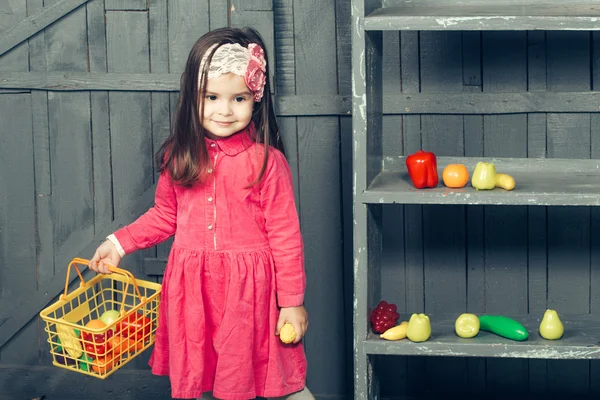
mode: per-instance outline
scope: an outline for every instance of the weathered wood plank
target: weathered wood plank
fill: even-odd
[[[91,111],[91,123],[93,144],[94,204],[94,220],[95,232],[112,221],[114,211],[112,199],[113,195],[111,167],[109,110],[108,93],[104,91],[95,91],[90,93]],[[107,73],[107,56],[105,14],[105,5],[103,0],[90,2],[87,6],[87,31],[89,54],[89,69],[91,73]]]
[[[19,301],[21,297],[37,290],[37,275],[38,269],[36,247],[36,211],[34,191],[37,183],[35,178],[36,168],[35,164],[33,123],[40,121],[34,121],[33,98],[29,95],[1,95],[0,118],[3,122],[3,136],[10,135],[1,139],[0,168],[7,170],[0,177],[4,193],[0,197],[0,234],[0,256],[2,268],[0,275],[0,301],[10,304]],[[2,347],[0,358],[2,362],[34,365],[39,362],[39,355],[37,351],[38,331],[36,324],[29,324],[20,328],[18,333],[8,346]],[[23,43],[0,59],[0,70],[28,71],[28,43]],[[4,2],[0,7],[0,30],[7,28],[26,17],[27,6],[32,4],[22,2]],[[39,61],[39,56],[32,59],[34,64]],[[39,46],[39,41],[34,41],[33,46]]]
[[[526,92],[504,93],[420,93],[396,95],[385,95],[383,99],[385,115],[403,114],[408,115],[431,114],[475,114],[556,113],[600,112],[600,91],[573,92]],[[57,72],[39,73],[4,72],[0,80],[0,89],[15,89],[63,91],[105,90],[110,91],[160,91],[177,92],[179,88],[179,75],[163,73],[140,74],[136,73],[97,73]],[[279,115],[297,116],[302,115],[351,115],[351,96],[339,95],[292,96],[283,94],[276,97]]]
[[[7,52],[13,48],[53,23],[89,1],[90,0],[61,0],[43,8],[28,17],[19,23],[4,31],[0,40],[0,56]]]
[[[590,260],[590,313],[597,315],[600,311],[600,209],[594,207],[591,210],[591,240],[590,245],[591,249]],[[591,39],[592,43],[591,55],[592,89],[595,90],[600,88],[600,32],[594,32]],[[600,159],[600,114],[591,114],[591,159]],[[600,396],[600,361],[590,361],[590,396],[596,397]]]
[[[111,110],[120,110],[127,109],[128,113],[110,112],[112,170],[114,210],[116,214],[133,202],[136,198],[153,184],[153,156],[150,95],[146,93],[119,92],[111,94],[109,104]],[[148,18],[146,12],[106,12],[107,26],[108,72],[148,72],[149,66]]]
[[[52,190],[51,197],[42,200],[47,201],[52,222],[52,239],[53,259],[40,260],[43,268],[54,268],[57,275],[61,275],[60,267],[73,257],[73,249],[83,247],[94,235],[92,135],[90,129],[90,98],[89,93],[48,92],[48,104]],[[87,26],[86,9],[82,7],[72,12],[58,24],[46,28],[45,32],[47,71],[71,70],[80,73],[88,71],[88,50],[87,43],[79,38],[87,36]],[[51,50],[58,47],[62,48],[60,52]]]
[[[561,205],[596,206],[600,205],[600,173],[600,163],[596,160],[499,158],[485,157],[438,157],[438,175],[442,173],[444,167],[450,163],[463,163],[471,173],[478,161],[493,162],[497,169],[513,176],[517,183],[516,189],[509,191],[497,188],[493,190],[475,190],[469,183],[465,188],[450,190],[442,184],[426,190],[416,190],[410,180],[405,166],[394,171],[382,171],[375,179],[366,191],[357,194],[361,202],[372,203],[430,204],[511,205]],[[404,158],[399,158],[398,165],[403,164]]]
[[[467,303],[464,207],[460,205],[452,207],[434,205],[423,207],[423,219],[424,303],[424,310],[410,310],[410,312],[424,312],[430,314],[446,312],[463,312]],[[422,93],[448,93],[461,92],[463,85],[462,34],[458,32],[421,32],[419,45],[420,55],[420,87]],[[421,120],[421,148],[441,156],[464,156],[464,140],[463,115],[422,115]],[[467,378],[467,364],[465,358],[453,358],[442,362],[429,358],[425,358],[425,374],[432,377],[434,384],[427,388],[430,393],[439,394],[452,393],[458,386],[451,382],[465,382]],[[424,395],[426,385],[413,395]]]
[[[424,310],[424,266],[423,243],[423,213],[421,205],[404,205],[404,244],[405,258],[404,262],[405,274],[405,291],[406,313],[418,310]],[[401,32],[400,37],[400,70],[403,95],[411,96],[419,92],[420,82],[419,65],[420,61],[419,48],[419,38],[417,32]],[[418,392],[424,384],[426,372],[424,359],[420,357],[412,357],[402,360],[398,360],[400,369],[404,363],[407,377],[405,390],[407,395]],[[404,115],[402,125],[403,154],[409,154],[421,148],[421,117],[417,115]],[[397,158],[386,157],[383,164],[387,167],[392,167]],[[384,97],[383,104],[384,110],[386,102]],[[364,168],[357,164],[357,169]]]
[[[466,268],[466,305],[463,311],[473,313],[481,313],[485,311],[485,284],[484,211],[484,207],[478,206],[471,206],[464,209],[465,222]],[[472,93],[482,93],[482,34],[478,32],[462,32],[463,92]],[[464,155],[468,157],[479,157],[483,156],[484,133],[483,128],[483,115],[463,115]],[[474,396],[485,391],[486,381],[486,360],[481,358],[468,358],[467,363],[466,392]]]
[[[405,294],[403,289],[406,285],[404,269],[404,230],[397,228],[404,225],[404,207],[400,205],[382,207],[382,245],[381,268],[381,298],[396,305],[403,319],[407,312]],[[400,63],[400,32],[384,32],[383,37],[383,51],[382,68],[383,94],[400,93],[402,87]],[[404,379],[398,381],[397,377],[407,373],[406,359],[402,357],[386,357],[379,360],[378,366],[381,397],[406,395],[408,381]],[[388,155],[395,156],[403,153],[402,126],[402,116],[384,116],[382,122],[382,144],[383,164],[385,165]],[[341,50],[338,50],[338,63],[340,56],[344,57]],[[340,71],[338,79],[343,79],[344,74]]]
[[[231,5],[232,9],[236,9],[236,11],[246,12],[247,11],[273,11],[273,0],[232,0]]]
[[[309,332],[303,341],[309,362],[318,367],[307,370],[307,382],[312,391],[325,394],[343,393],[345,389],[344,370],[345,365],[344,342],[338,340],[344,333],[343,281],[340,268],[342,264],[342,238],[339,137],[339,120],[334,117],[299,118],[298,126],[299,177],[300,219],[305,245],[305,265],[307,277],[307,286],[312,288],[312,295],[306,297],[305,305],[309,313],[313,335]],[[296,93],[305,95],[337,94],[337,83],[329,74],[337,68],[335,53],[335,0],[306,0],[301,3],[293,2],[294,19],[296,74]],[[236,25],[242,21],[251,22],[261,32],[270,54],[274,54],[274,32],[271,11],[248,11],[237,14],[232,12],[232,24]],[[315,334],[327,328],[331,334],[326,336]],[[318,223],[326,218],[328,222],[325,226]],[[329,352],[323,353],[322,348],[328,348]],[[321,11],[317,14],[313,13],[317,9]],[[318,59],[318,64],[312,61]]]
[[[0,69],[1,73],[0,78],[9,71],[16,72],[21,72],[27,74],[29,62],[29,51],[28,44],[23,42],[1,57],[0,58]],[[27,17],[27,7],[26,3],[22,1],[14,2],[5,2],[0,2],[0,32],[5,31],[13,27],[20,21]],[[18,94],[19,90],[13,90],[9,91],[0,91],[0,94],[10,93]],[[34,63],[36,62],[34,58]]]
[[[11,309],[21,300],[37,293],[36,234],[36,216],[35,199],[32,195],[35,191],[35,179],[31,100],[29,95],[0,95],[0,109],[4,115],[12,117],[3,119],[3,129],[11,135],[1,134],[0,139],[0,181],[2,185],[0,192],[0,244],[0,263],[2,267],[0,277],[0,304]],[[37,344],[38,337],[36,327],[22,325],[16,328],[19,332],[10,346],[2,347],[2,362],[27,364],[32,365],[38,363]],[[7,321],[0,328],[4,329],[11,321]],[[7,317],[7,313],[0,316]]]
[[[210,30],[212,30],[223,27],[227,27],[229,24],[229,15],[230,9],[228,0],[209,0],[210,14]]]
[[[483,224],[484,228],[485,274],[485,285],[484,300],[486,313],[522,314],[527,312],[527,250],[525,245],[527,232],[526,207],[485,207]],[[526,68],[526,35],[521,32],[484,32],[482,38],[482,52],[483,90],[494,95],[500,92],[524,91],[527,87]],[[523,132],[526,128],[526,114],[484,116],[484,133],[483,154],[487,156],[526,157],[527,141]],[[528,385],[528,360],[511,360],[489,359],[486,362],[486,389],[494,393],[524,392]],[[498,173],[502,171],[498,165]]]
[[[526,207],[485,207],[484,213],[485,289],[484,295],[485,309],[487,313],[522,314],[527,312],[527,264],[526,237]],[[484,32],[482,36],[482,83],[484,91],[490,93],[522,91],[527,89],[526,66],[526,45],[525,34],[521,32]],[[526,115],[514,115],[484,116],[484,133],[483,154],[487,156],[522,157],[526,156],[526,136],[522,134],[526,127]],[[494,393],[503,393],[521,392],[527,389],[528,381],[528,360],[513,360],[487,359],[486,364],[486,389]]]
[[[170,384],[167,378],[152,375],[149,370],[132,370],[124,369],[112,375],[109,381],[91,378],[85,375],[68,370],[52,366],[24,366],[13,364],[0,365],[0,399],[27,399],[42,398],[103,400],[109,398],[116,400],[135,400],[139,399],[156,400],[170,398]]]
[[[204,34],[208,32],[210,28],[209,14],[209,5],[207,1],[185,0],[180,0],[176,2],[172,1],[168,1],[168,20],[169,54],[169,72],[176,75],[177,83],[176,85],[179,89],[179,78],[184,69],[185,63],[193,44]],[[170,93],[170,98],[171,110],[175,111],[178,97],[176,93]]]
[[[294,17],[293,13],[292,0],[281,0],[276,2],[273,13],[274,19],[275,42],[277,43],[277,53],[269,55],[272,61],[271,70],[274,70],[275,84],[274,89],[278,96],[295,95],[295,51],[294,28]],[[278,106],[275,113],[280,113]],[[351,102],[346,105],[351,108]]]
[[[168,6],[166,2],[157,0],[152,0],[149,4],[149,25],[150,47],[150,70],[154,73],[167,73],[169,69],[168,17]],[[169,93],[152,92],[151,95],[152,140],[154,152],[156,153],[167,137],[171,128],[171,118],[172,112],[170,106],[170,97]],[[167,256],[171,247],[171,239],[155,247],[156,256]],[[158,174],[154,164],[154,182],[158,181]],[[211,16],[219,11],[218,9],[211,10]],[[145,263],[144,261],[141,268],[145,268]],[[214,1],[210,4],[213,5]]]
[[[136,11],[147,10],[147,0],[105,0],[106,4],[106,10],[115,11],[121,10],[126,11]]]
[[[208,32],[210,28],[209,13],[209,5],[208,1],[187,0],[168,1],[168,28],[169,48],[170,72],[177,75],[177,82],[179,82],[179,76],[183,71],[189,52],[196,41],[204,34]]]
[[[498,30],[503,31],[526,30],[599,30],[600,26],[597,22],[600,16],[600,12],[593,2],[581,3],[555,3],[530,1],[516,6],[511,4],[490,2],[484,3],[462,3],[459,8],[454,3],[419,2],[411,4],[405,3],[401,6],[382,7],[365,17],[364,24],[366,30],[423,30],[427,31],[436,30]]]
[[[588,313],[590,305],[590,208],[550,207],[548,211],[547,234],[548,287],[547,292],[547,306],[563,313]],[[551,91],[585,91],[591,89],[590,36],[589,32],[547,32],[547,89]],[[555,157],[585,159],[590,158],[590,115],[548,114],[547,141],[548,157]],[[589,390],[590,371],[588,362],[580,360],[563,363],[547,362],[547,390],[553,393],[562,393],[569,392],[576,395],[587,395]]]
[[[547,228],[547,207],[528,206],[528,280],[529,312],[539,315],[545,311],[547,304],[547,240],[546,236]],[[527,32],[528,50],[528,91],[546,91],[546,33],[541,31]],[[527,114],[527,156],[531,158],[540,157],[546,157],[546,136],[547,118],[545,113]],[[545,360],[529,360],[529,391],[534,394],[545,393],[547,389],[547,364]]]
[[[53,218],[50,203],[52,195],[51,158],[48,105],[48,93],[44,91],[31,91],[31,100],[34,155],[35,173],[36,241],[36,266],[37,282],[45,281],[54,275],[54,263],[47,260],[54,260]],[[44,30],[29,39],[29,71],[46,71],[46,43]],[[29,15],[39,11],[44,7],[43,0],[27,0],[27,10]],[[36,329],[38,337],[44,337],[43,325],[36,322],[26,324],[25,330]],[[39,363],[47,363],[50,357],[46,351],[40,351]],[[20,336],[25,332],[21,329]],[[12,346],[19,346],[15,342]]]

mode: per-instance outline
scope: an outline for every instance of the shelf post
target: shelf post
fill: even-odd
[[[352,0],[352,89],[353,159],[353,188],[354,222],[353,226],[354,246],[353,274],[354,278],[354,321],[354,400],[375,399],[379,396],[378,381],[373,368],[373,358],[368,356],[363,346],[368,334],[368,311],[373,305],[374,271],[369,272],[374,259],[381,251],[381,240],[375,244],[369,232],[377,225],[377,216],[373,219],[372,211],[381,218],[380,206],[376,206],[377,210],[368,210],[368,205],[362,203],[361,196],[375,177],[381,171],[382,155],[382,32],[364,31],[364,16],[381,6],[381,1]]]

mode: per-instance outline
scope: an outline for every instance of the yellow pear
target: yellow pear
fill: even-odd
[[[545,339],[550,340],[554,340],[559,339],[563,336],[564,332],[564,326],[555,310],[547,309],[545,312],[542,320],[539,327],[539,332],[541,336]]]

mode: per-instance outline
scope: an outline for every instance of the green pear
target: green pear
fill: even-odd
[[[555,310],[547,309],[545,312],[542,320],[539,327],[539,332],[541,336],[545,339],[550,340],[554,340],[559,339],[563,336],[564,332],[564,326]]]
[[[487,190],[494,189],[496,185],[496,171],[494,163],[481,162],[477,162],[476,166],[472,175],[471,183],[474,188],[478,190]]]

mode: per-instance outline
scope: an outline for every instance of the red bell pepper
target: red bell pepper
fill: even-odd
[[[438,183],[437,163],[435,154],[431,152],[427,152],[420,150],[406,157],[406,165],[412,182],[416,188],[421,189],[427,187],[436,187]]]
[[[148,339],[152,328],[152,323],[150,319],[138,312],[139,313],[132,313],[116,325],[116,331],[122,336],[134,340],[144,340]]]

